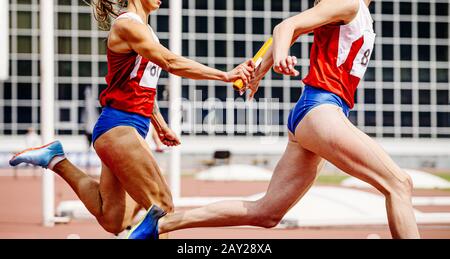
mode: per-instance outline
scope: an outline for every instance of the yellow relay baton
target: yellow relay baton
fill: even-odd
[[[267,51],[271,46],[273,41],[273,37],[269,38],[259,50],[253,58],[253,60],[255,63],[255,69],[259,67],[261,64],[263,60],[263,57]],[[234,82],[233,87],[236,91],[241,91],[244,86],[243,80],[239,79],[238,80]]]

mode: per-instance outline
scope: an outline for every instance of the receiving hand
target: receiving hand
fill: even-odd
[[[287,56],[286,58],[282,58],[278,60],[275,61],[274,64],[273,68],[275,72],[281,74],[289,76],[293,76],[295,77],[300,75],[300,72],[295,69],[295,67],[297,64],[297,58],[294,56]]]

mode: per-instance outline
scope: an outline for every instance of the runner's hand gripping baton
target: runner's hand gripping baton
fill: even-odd
[[[273,39],[272,37],[268,39],[256,54],[253,58],[253,60],[255,63],[255,69],[259,67],[261,64],[263,60],[263,57],[267,51],[271,46],[273,41]],[[239,79],[238,80],[234,82],[233,87],[236,91],[242,91],[244,86],[243,80]]]

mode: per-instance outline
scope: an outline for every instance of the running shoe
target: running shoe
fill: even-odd
[[[62,145],[59,140],[51,143],[41,147],[27,149],[13,156],[9,163],[12,166],[16,166],[22,163],[31,164],[31,165],[40,166],[44,168],[48,168],[48,166],[54,157],[59,156],[65,156]]]
[[[146,215],[128,234],[127,239],[139,239],[143,240],[154,239],[159,239],[158,227],[158,223],[159,219],[165,216],[166,214],[162,209],[154,205],[150,209]]]

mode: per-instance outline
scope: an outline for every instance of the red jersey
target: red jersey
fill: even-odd
[[[152,114],[156,93],[157,84],[161,71],[160,67],[139,55],[135,52],[125,53],[116,53],[107,48],[108,72],[106,77],[107,87],[100,95],[100,102],[103,107],[108,106],[123,111],[138,114],[148,118]],[[120,15],[116,20],[121,19],[131,19],[143,24],[145,24],[137,14],[129,12]],[[159,41],[149,25],[149,33],[151,33],[155,40]]]
[[[367,69],[375,42],[375,34],[373,30],[373,22],[368,8],[365,4],[363,0],[360,0],[360,6],[357,15],[349,24],[341,25],[326,25],[314,30],[314,40],[310,56],[310,69],[309,73],[303,82],[308,85],[326,90],[339,96],[348,104],[350,108],[354,108],[354,98],[356,89],[364,75]]]

